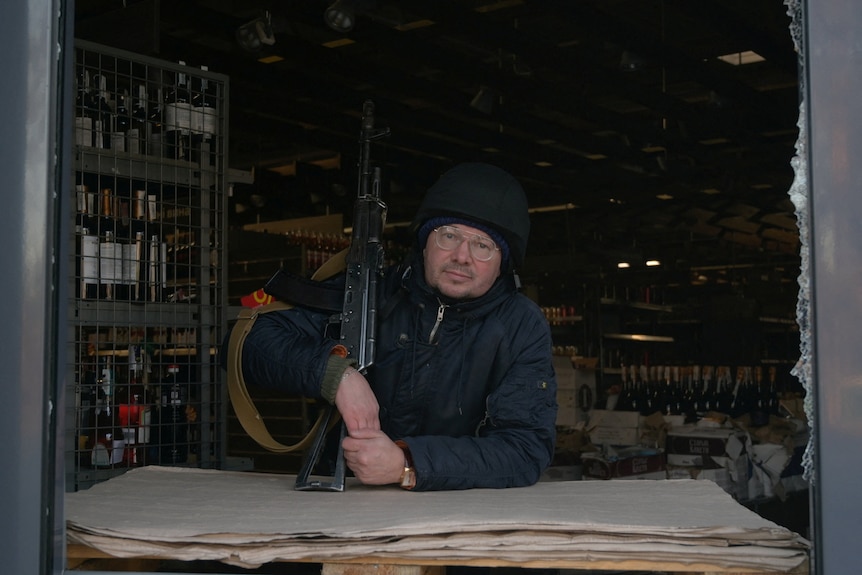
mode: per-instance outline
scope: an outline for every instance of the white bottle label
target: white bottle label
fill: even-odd
[[[121,245],[115,242],[103,242],[99,244],[99,263],[101,279],[101,284],[116,284],[122,277],[122,249]]]
[[[93,143],[93,125],[92,118],[88,117],[75,117],[75,145],[82,146],[92,147]]]
[[[99,243],[98,236],[87,234],[81,236],[81,280],[84,285],[93,285],[98,283],[99,265]],[[82,297],[85,297],[85,293],[82,293]]]

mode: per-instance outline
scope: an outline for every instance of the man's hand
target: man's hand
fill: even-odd
[[[368,382],[360,372],[351,367],[346,370],[336,392],[335,404],[345,423],[348,434],[352,435],[355,431],[363,429],[380,430],[379,411],[379,404]]]
[[[382,485],[396,483],[400,480],[405,461],[404,453],[383,431],[368,429],[359,429],[343,439],[342,444],[345,461],[356,477],[363,483],[369,485]]]

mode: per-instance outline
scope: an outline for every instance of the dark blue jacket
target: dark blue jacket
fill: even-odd
[[[516,290],[511,274],[502,276],[482,298],[463,302],[443,302],[425,283],[421,260],[416,257],[412,266],[388,269],[378,310],[388,310],[380,320],[375,362],[366,374],[379,402],[382,429],[393,439],[404,439],[409,446],[417,474],[416,490],[467,489],[477,487],[496,488],[532,485],[553,458],[555,442],[556,384],[551,355],[551,338],[548,324],[538,306]],[[283,312],[273,312],[260,316],[244,344],[243,372],[247,382],[312,397],[319,397],[325,364],[334,343],[322,335],[327,316],[296,308]],[[435,329],[442,308],[442,319]]]

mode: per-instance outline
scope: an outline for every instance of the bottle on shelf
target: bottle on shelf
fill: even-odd
[[[153,429],[158,432],[158,438],[153,438],[153,442],[158,459],[159,464],[174,464],[186,463],[188,456],[188,426],[186,420],[185,406],[188,400],[186,393],[179,381],[180,367],[176,362],[168,365],[166,375],[162,382],[160,407],[157,416],[157,422]]]
[[[123,396],[119,403],[119,420],[122,427],[126,445],[123,457],[123,463],[129,466],[143,465],[145,461],[146,445],[149,441],[150,425],[150,417],[146,387],[145,375],[148,362],[142,345],[133,342],[128,348],[128,365],[129,381],[123,392]]]
[[[147,139],[146,153],[151,156],[160,157],[164,156],[163,135],[162,88],[157,88],[155,92],[156,96],[151,102],[149,113],[147,117],[147,124],[146,141]]]
[[[148,247],[147,266],[147,274],[148,300],[151,302],[159,302],[164,301],[164,295],[166,291],[166,269],[167,247],[166,243],[160,240],[160,236],[156,234],[151,234]]]
[[[147,154],[147,148],[148,121],[147,106],[147,93],[145,84],[137,85],[137,91],[134,99],[130,117],[130,125],[127,134],[127,151],[133,154]]]
[[[191,115],[191,104],[187,81],[187,74],[179,70],[176,74],[175,82],[165,99],[164,112],[164,138],[163,147],[167,158],[186,161],[190,161]],[[186,65],[181,60],[180,65]]]
[[[93,122],[95,114],[92,101],[89,70],[82,67],[76,79],[77,83],[75,110],[75,144],[80,146],[93,147]]]
[[[129,239],[124,260],[127,265],[127,282],[129,286],[129,298],[133,301],[144,301],[146,297],[146,278],[147,268],[146,261],[148,225],[146,216],[147,206],[147,190],[134,190],[131,206],[131,217],[129,223]]]
[[[192,161],[205,166],[215,166],[216,142],[215,138],[217,127],[217,119],[216,100],[212,85],[206,77],[200,77],[197,81],[197,89],[193,91],[192,102],[192,116],[191,127],[192,139],[191,143],[192,149]],[[208,66],[201,66],[201,71],[208,72]]]
[[[94,147],[102,149],[110,149],[112,128],[112,120],[114,112],[107,86],[107,77],[103,74],[98,74],[94,76],[97,91],[93,99],[97,114],[93,124],[94,138]]]
[[[75,228],[76,256],[76,275],[77,281],[76,296],[80,298],[93,299],[98,298],[98,286],[99,282],[98,269],[99,244],[98,237],[93,231],[98,224],[94,210],[95,206],[94,197],[86,184],[76,184],[76,200],[77,210]]]
[[[123,152],[128,151],[127,145],[128,135],[131,125],[131,114],[128,106],[129,102],[129,97],[128,92],[124,90],[123,94],[119,95],[116,104],[116,109],[112,117],[111,143],[110,148],[118,152]]]
[[[101,367],[100,375],[97,381],[97,392],[98,396],[91,426],[87,431],[90,437],[88,446],[90,453],[90,462],[92,467],[110,467],[122,462],[125,443],[122,430],[117,424],[117,412],[114,405],[115,378],[111,355],[99,358],[99,363]]]

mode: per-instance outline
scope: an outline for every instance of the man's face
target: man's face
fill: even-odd
[[[501,252],[497,248],[489,261],[480,261],[471,254],[470,243],[477,236],[483,241],[493,243],[482,230],[462,224],[443,226],[455,230],[455,237],[461,235],[465,239],[453,249],[447,250],[440,247],[437,242],[437,231],[432,230],[427,239],[425,248],[423,252],[425,265],[425,277],[427,284],[449,298],[458,299],[473,299],[479,297],[487,292],[500,274],[501,262]]]

